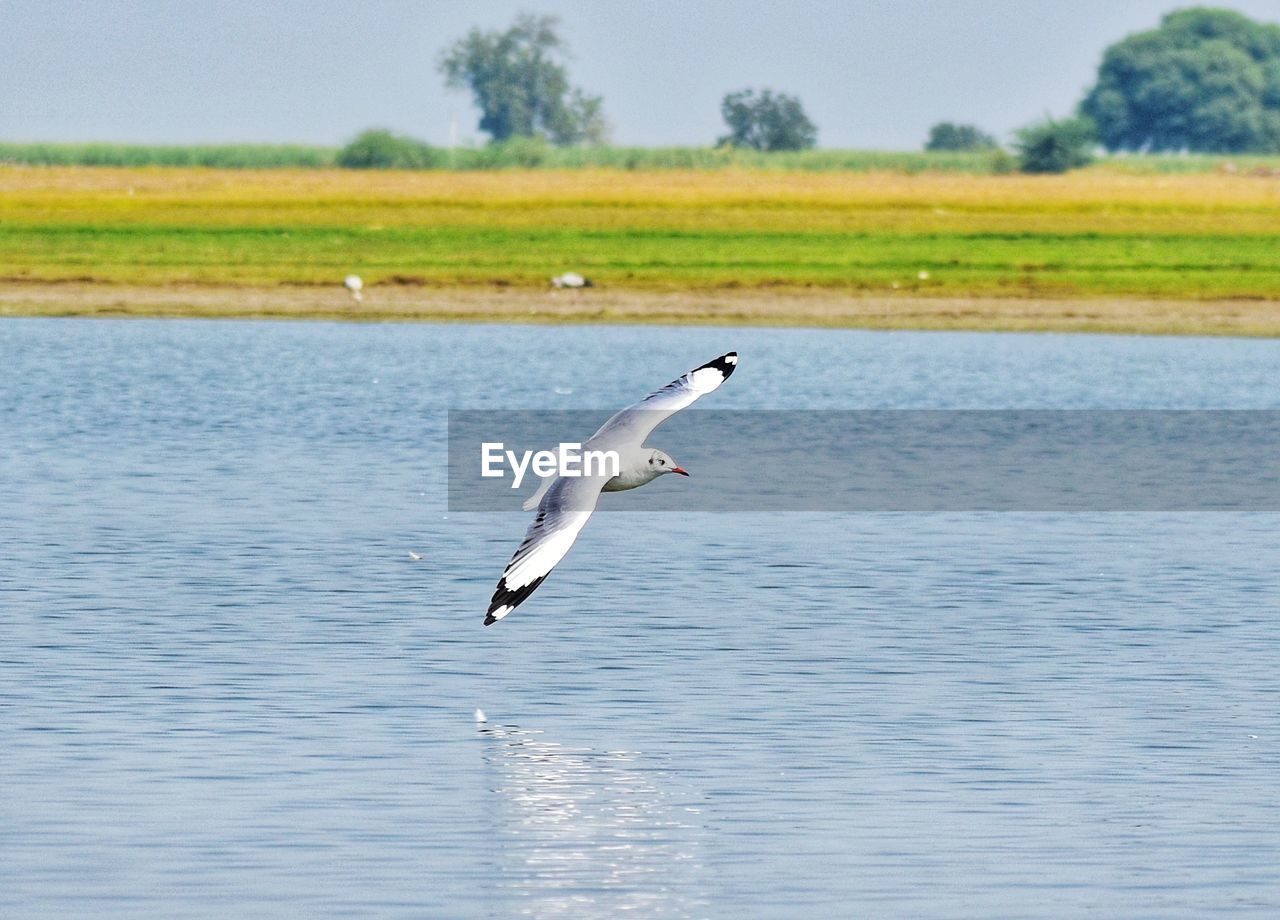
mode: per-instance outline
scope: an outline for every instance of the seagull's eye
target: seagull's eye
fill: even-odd
[[[659,459],[657,461],[659,465],[664,465],[665,467],[665,460]]]

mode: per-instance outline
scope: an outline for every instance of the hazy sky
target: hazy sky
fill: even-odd
[[[616,143],[642,145],[709,144],[724,130],[717,107],[725,91],[762,85],[799,95],[818,128],[821,147],[917,149],[931,124],[943,119],[973,122],[1001,136],[1047,112],[1067,114],[1091,80],[1104,47],[1130,31],[1153,27],[1163,12],[1193,4],[1166,0],[691,0],[474,0],[465,3],[434,0],[220,0],[216,2],[139,0],[0,0],[5,48],[0,57],[0,139],[165,142],[273,141],[336,144],[368,126],[381,126],[447,144],[453,119],[463,140],[476,136],[476,115],[466,95],[445,90],[435,66],[439,50],[474,26],[506,26],[520,9],[557,15],[573,53],[571,78],[590,92],[602,94]],[[1236,0],[1226,5],[1257,18],[1280,20],[1280,0]]]

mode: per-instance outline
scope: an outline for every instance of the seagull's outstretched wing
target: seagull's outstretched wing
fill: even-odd
[[[643,400],[616,413],[593,435],[588,444],[598,446],[602,439],[612,444],[639,446],[659,424],[700,397],[715,390],[733,373],[737,363],[737,352],[730,352],[702,365],[648,396]],[[544,478],[538,490],[522,504],[523,510],[530,511],[537,507],[556,477],[550,476]]]
[[[552,475],[543,478],[536,492],[522,503],[522,510],[527,511],[532,511],[540,505],[543,498],[558,476]]]
[[[610,444],[639,446],[657,426],[678,411],[690,405],[700,397],[717,389],[735,370],[738,358],[736,352],[730,352],[696,368],[636,403],[616,413],[593,435],[588,444],[606,442]]]
[[[595,508],[601,489],[608,477],[560,477],[548,488],[539,505],[538,513],[496,587],[484,622],[487,626],[505,617],[531,595],[568,551]]]

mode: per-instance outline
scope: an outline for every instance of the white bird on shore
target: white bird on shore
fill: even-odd
[[[592,280],[574,272],[566,272],[558,276],[552,278],[551,282],[554,287],[558,289],[579,289],[587,287],[594,287]]]
[[[592,513],[602,491],[620,491],[638,488],[667,473],[690,475],[663,451],[643,446],[643,442],[658,425],[677,412],[720,386],[735,370],[738,360],[737,352],[730,352],[702,365],[611,417],[581,448],[585,451],[615,451],[620,461],[618,475],[611,477],[606,474],[547,477],[536,494],[524,504],[525,510],[538,509],[537,514],[497,585],[483,623],[488,626],[508,615],[531,595],[569,550]]]
[[[362,302],[363,279],[358,275],[354,274],[349,274],[344,281],[344,287],[350,292],[353,299],[357,302]]]

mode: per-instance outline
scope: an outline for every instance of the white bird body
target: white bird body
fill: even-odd
[[[636,450],[620,450],[619,474],[607,480],[601,488],[603,492],[627,491],[647,484],[665,473],[671,472],[681,469],[669,456],[660,451],[654,451],[643,447]],[[655,465],[655,459],[668,461],[665,469]],[[587,449],[597,449],[589,440]]]
[[[362,302],[362,297],[363,281],[361,277],[355,274],[349,274],[344,280],[344,287],[350,292],[353,299],[358,302]]]
[[[616,449],[619,456],[619,474],[606,480],[600,488],[601,492],[614,492],[632,490],[653,481],[664,473],[680,469],[673,459],[662,452],[643,447],[619,448],[604,447],[593,439],[584,443],[583,450],[595,450]],[[557,477],[549,476],[542,479],[539,489],[521,505],[524,511],[531,511],[538,507]],[[651,462],[656,452],[669,463],[669,468],[663,469]]]
[[[689,476],[666,452],[644,446],[643,442],[662,421],[718,387],[733,373],[738,361],[736,352],[727,353],[693,370],[635,404],[615,413],[583,446],[584,450],[616,451],[620,466],[616,476],[547,477],[535,495],[524,503],[525,511],[537,507],[538,513],[496,587],[484,622],[487,626],[507,616],[535,590],[568,551],[596,507],[600,493],[635,489],[671,472]]]
[[[586,287],[594,287],[594,283],[580,274],[573,272],[566,272],[551,279],[552,285],[558,289],[578,289]]]

